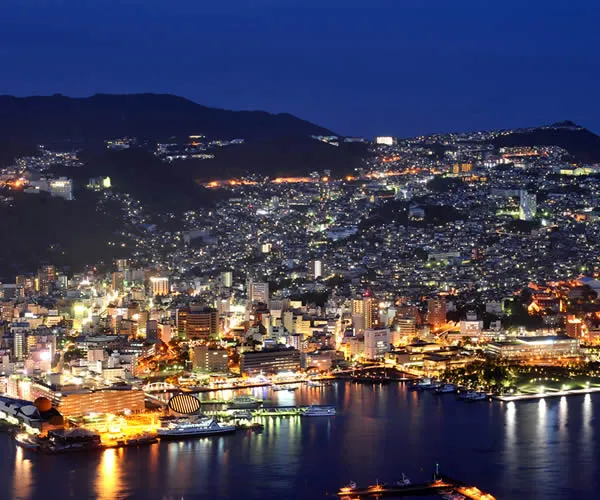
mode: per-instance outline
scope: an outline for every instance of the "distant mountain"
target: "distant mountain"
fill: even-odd
[[[600,137],[592,132],[570,121],[564,121],[546,126],[533,128],[521,129],[496,137],[493,142],[497,147],[508,146],[539,146],[544,145],[549,146],[553,145],[558,146],[566,150],[572,155],[575,160],[586,163],[595,163],[600,162]]]
[[[32,141],[44,143],[61,141],[90,142],[119,137],[135,137],[151,139],[166,139],[173,136],[182,137],[201,133],[209,138],[243,138],[249,140],[269,140],[285,137],[317,135],[333,135],[331,131],[286,113],[274,114],[261,111],[233,111],[207,107],[175,95],[146,93],[121,95],[99,94],[85,98],[73,98],[60,95],[27,97],[0,96],[0,142],[6,140],[23,142]]]

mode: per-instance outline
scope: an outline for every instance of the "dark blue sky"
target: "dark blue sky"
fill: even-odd
[[[273,112],[287,111],[347,135],[413,135],[426,132],[537,125],[570,118],[600,133],[600,108],[597,98],[600,74],[600,2],[577,0],[463,0],[47,0],[1,0],[0,5],[0,93],[19,95],[61,93],[80,97],[98,92],[171,92],[203,104],[234,109],[262,109]]]

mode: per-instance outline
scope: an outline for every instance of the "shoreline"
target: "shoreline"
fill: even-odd
[[[504,402],[513,402],[520,401],[541,399],[577,395],[583,395],[600,392],[600,387],[589,387],[591,388],[566,390],[556,391],[552,391],[541,393],[522,394],[505,396],[496,395],[491,397],[493,399]]]

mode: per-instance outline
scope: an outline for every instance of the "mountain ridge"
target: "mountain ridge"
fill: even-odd
[[[96,141],[126,136],[150,139],[163,139],[201,134],[209,138],[267,140],[293,136],[332,135],[330,130],[287,113],[271,113],[264,111],[237,111],[205,106],[184,97],[166,93],[148,93],[114,94],[99,93],[88,97],[70,97],[61,95],[17,97],[9,95],[0,95],[0,140],[34,140],[40,142],[77,141]]]

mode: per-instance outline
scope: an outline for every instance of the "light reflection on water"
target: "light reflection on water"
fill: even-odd
[[[368,485],[376,479],[394,482],[404,471],[415,481],[428,479],[434,463],[439,462],[442,472],[475,484],[501,498],[535,499],[560,498],[592,499],[600,489],[600,478],[595,471],[600,452],[595,445],[597,420],[593,417],[600,409],[600,395],[512,403],[484,402],[470,404],[458,401],[452,395],[438,396],[428,393],[407,392],[405,384],[377,386],[337,383],[329,387],[316,389],[305,387],[293,392],[260,389],[251,391],[255,396],[279,404],[336,404],[339,413],[335,418],[266,417],[264,432],[240,432],[233,435],[156,444],[151,446],[77,455],[37,456],[16,448],[7,436],[0,434],[0,482],[10,492],[7,498],[46,499],[50,486],[55,498],[200,498],[280,500],[297,498],[330,499],[339,486],[351,480]]]

